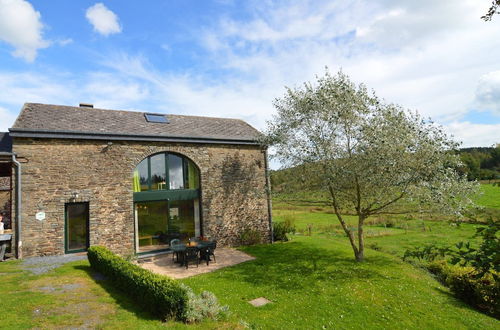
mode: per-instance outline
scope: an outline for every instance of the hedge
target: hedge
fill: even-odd
[[[458,297],[467,303],[493,316],[500,320],[500,284],[490,272],[480,278],[476,278],[474,269],[471,267],[464,267],[449,265],[445,260],[438,260],[429,263],[427,267],[430,272],[436,275],[437,279],[449,287],[452,292]]]
[[[126,293],[136,301],[147,308],[155,315],[163,320],[173,319],[185,321],[186,306],[188,305],[188,296],[185,288],[181,286],[178,282],[168,277],[156,274],[131,263],[102,246],[93,246],[88,249],[88,258],[92,268],[104,275],[118,288]]]

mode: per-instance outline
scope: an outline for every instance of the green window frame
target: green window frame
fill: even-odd
[[[146,201],[163,200],[167,199],[172,200],[186,200],[199,198],[200,194],[200,173],[199,169],[193,161],[181,154],[169,152],[163,152],[150,155],[141,161],[134,170],[133,177],[133,188],[134,202]],[[153,189],[151,164],[151,157],[155,156],[160,154],[164,154],[165,170],[165,189]],[[179,189],[170,189],[170,180],[169,155],[174,155],[181,158],[182,162],[182,174],[183,188]],[[148,190],[141,192],[140,177],[138,167],[143,161],[147,161],[147,181]]]

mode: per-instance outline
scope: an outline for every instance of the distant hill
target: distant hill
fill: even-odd
[[[469,180],[496,180],[500,179],[500,143],[495,147],[485,147],[463,148],[457,151],[464,165],[459,171],[463,174],[467,176]],[[303,190],[302,180],[314,181],[316,178],[309,176],[305,177],[304,173],[310,173],[314,171],[308,171],[305,165],[296,167],[278,170],[273,170],[270,172],[271,180],[271,185],[274,192],[280,192],[286,189],[290,192],[290,188],[299,191]]]
[[[465,166],[462,170],[462,173],[466,174],[469,180],[489,180],[500,179],[500,143],[495,147],[486,147],[464,148],[460,149],[458,152]]]

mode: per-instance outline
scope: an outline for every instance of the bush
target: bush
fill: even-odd
[[[296,231],[295,225],[294,225],[292,220],[286,217],[285,221],[281,222],[273,222],[273,240],[276,241],[288,241],[288,239],[287,234],[291,233],[295,233]]]
[[[168,277],[156,274],[131,263],[113,253],[106,248],[101,246],[93,246],[88,249],[88,258],[92,268],[109,278],[116,287],[125,292],[138,302],[144,306],[154,314],[163,320],[174,319],[185,321],[186,317],[185,314],[188,303],[188,297],[187,290],[176,281]]]
[[[261,234],[259,231],[249,228],[245,228],[240,234],[239,240],[242,245],[253,245],[261,243]]]
[[[377,251],[381,251],[381,247],[375,242],[374,243],[368,244],[367,247],[373,250]]]
[[[427,269],[432,273],[436,275],[437,279],[449,287],[452,292],[459,298],[471,305],[492,315],[497,318],[500,318],[500,283],[494,279],[493,274],[488,273],[478,278],[477,273],[474,268],[470,267],[451,266],[444,260],[430,262]]]
[[[227,306],[220,306],[216,297],[213,293],[207,291],[203,291],[199,296],[194,293],[191,288],[190,288],[182,284],[180,285],[186,290],[188,297],[188,303],[186,307],[185,316],[185,321],[191,323],[198,322],[206,318],[217,319],[222,316],[227,312],[228,308]]]

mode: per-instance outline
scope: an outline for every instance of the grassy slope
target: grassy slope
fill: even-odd
[[[494,186],[491,184],[482,184],[481,189],[483,193],[483,195],[478,198],[477,201],[478,204],[483,206],[487,208],[491,208],[500,209],[500,186]]]
[[[350,249],[342,239],[318,237],[296,237],[293,241],[267,246],[245,247],[246,251],[256,256],[257,260],[217,272],[182,281],[196,289],[213,291],[223,303],[229,305],[233,314],[232,318],[256,328],[270,329],[293,328],[380,328],[429,328],[458,329],[473,328],[480,329],[500,327],[500,322],[473,310],[450,295],[448,291],[425,272],[402,262],[398,258],[374,251],[367,251],[367,263],[355,263]],[[252,307],[247,301],[261,296],[270,299],[274,303],[258,308]]]
[[[365,227],[366,243],[368,247],[372,246],[382,251],[401,256],[406,249],[427,244],[435,244],[443,246],[448,246],[460,241],[470,240],[477,228],[478,224],[463,223],[458,226],[452,223],[438,219],[421,218],[397,216],[382,216],[368,219],[371,224]],[[313,235],[321,234],[346,237],[336,217],[328,207],[308,204],[303,202],[290,204],[279,200],[273,206],[274,221],[292,220],[301,233],[305,233],[307,225],[312,225]],[[480,186],[483,193],[476,202],[487,209],[500,209],[500,187],[489,184],[484,184]],[[353,216],[344,216],[350,225],[355,226],[357,219]],[[383,226],[388,222],[392,223],[392,227]]]
[[[257,256],[256,260],[210,273],[183,280],[197,291],[208,290],[213,291],[223,304],[229,305],[231,313],[225,320],[217,322],[207,322],[194,326],[172,323],[167,324],[174,328],[242,328],[246,325],[255,328],[271,329],[298,328],[393,328],[491,329],[500,327],[499,321],[475,311],[451,296],[448,291],[425,272],[402,262],[398,258],[371,250],[367,251],[367,262],[359,264],[353,261],[350,249],[341,238],[327,238],[318,235],[314,237],[297,237],[290,242],[244,248],[247,252]],[[94,281],[87,261],[68,264],[45,275],[30,275],[19,269],[19,262],[0,263],[2,307],[2,328],[16,328],[93,327],[116,329],[149,329],[162,328],[166,325],[151,317],[145,308],[140,308],[124,295],[116,290],[106,281]],[[261,296],[269,298],[274,303],[258,308],[251,306],[247,301]],[[66,284],[78,284],[78,288],[64,289]],[[51,293],[46,287],[56,288]]]
[[[107,281],[95,281],[91,275],[91,270],[87,261],[74,262],[42,275],[34,275],[21,269],[19,261],[10,261],[0,264],[0,291],[2,315],[0,319],[0,328],[10,329],[53,328],[75,328],[140,329],[157,329],[164,328],[164,324],[151,316],[146,308],[141,308],[125,295],[117,290]],[[179,323],[169,323],[173,328],[186,329],[186,325]],[[221,324],[206,323],[206,328],[215,328]]]
[[[296,235],[292,242],[244,248],[247,252],[256,256],[257,260],[182,281],[199,291],[204,290],[214,291],[223,304],[229,305],[232,314],[223,322],[204,322],[194,328],[230,328],[241,327],[245,324],[258,328],[358,328],[362,327],[395,328],[500,328],[500,321],[477,312],[451,296],[449,292],[425,272],[400,261],[399,257],[407,247],[424,244],[433,241],[442,244],[470,238],[476,225],[468,224],[454,227],[445,222],[425,220],[425,232],[421,220],[393,219],[394,228],[383,227],[384,219],[378,219],[380,223],[368,227],[367,246],[375,243],[382,252],[367,249],[367,262],[360,264],[353,261],[351,250],[336,221],[328,211],[317,206],[284,206],[277,203],[275,213],[278,220],[291,214],[296,217],[297,225],[304,230],[307,223],[313,223],[313,236]],[[2,327],[9,328],[98,327],[116,329],[146,329],[163,328],[164,324],[152,318],[145,308],[138,307],[122,293],[118,292],[106,281],[94,281],[87,262],[74,262],[44,275],[35,276],[21,270],[18,261],[0,263],[0,292],[2,311]],[[498,207],[500,192],[492,189],[498,187],[482,186],[486,193],[479,201],[487,207]],[[274,303],[257,309],[246,301],[263,295]],[[175,328],[187,328],[181,323],[168,323]],[[77,284],[77,288],[65,289],[66,284]]]

